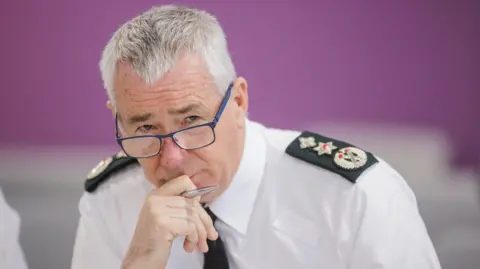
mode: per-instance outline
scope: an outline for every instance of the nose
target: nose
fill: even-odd
[[[165,139],[161,142],[163,142],[162,149],[160,155],[160,165],[168,169],[174,169],[181,165],[182,161],[183,161],[182,150],[175,142],[170,139]]]

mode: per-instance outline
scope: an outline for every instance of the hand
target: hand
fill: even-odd
[[[191,190],[196,188],[188,176],[181,176],[167,182],[161,187],[152,191],[147,197],[140,214],[132,241],[128,252],[125,258],[123,268],[159,268],[159,264],[165,265],[168,259],[173,240],[179,236],[185,236],[184,247],[185,251],[191,252],[196,248],[203,252],[208,252],[207,238],[211,240],[217,239],[218,234],[213,225],[212,220],[200,204],[200,197],[189,199],[179,196],[182,192]],[[138,265],[141,263],[143,267],[129,266],[134,263]]]

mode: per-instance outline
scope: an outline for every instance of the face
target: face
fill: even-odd
[[[121,137],[126,137],[142,135],[164,135],[178,130],[212,121],[220,105],[223,98],[201,60],[193,56],[186,56],[178,61],[177,65],[152,86],[144,83],[140,77],[136,75],[128,64],[119,64],[116,72],[115,88],[116,110]],[[163,140],[162,149],[159,154],[152,157],[138,159],[149,182],[160,188],[165,182],[182,175],[187,175],[197,187],[213,185],[218,185],[217,190],[203,197],[202,202],[208,202],[216,198],[229,186],[230,182],[238,168],[242,156],[245,134],[245,117],[248,105],[247,84],[243,78],[237,78],[233,83],[231,95],[218,123],[215,128],[215,142],[207,147],[193,150],[184,150],[169,138]]]

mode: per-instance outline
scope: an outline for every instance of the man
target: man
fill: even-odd
[[[0,268],[10,269],[28,269],[27,264],[25,260],[23,251],[19,243],[20,225],[20,218],[18,214],[5,200],[2,189],[0,187]]]
[[[81,214],[74,252],[72,268],[156,268],[180,269],[221,268],[241,269],[252,268],[346,268],[425,269],[440,268],[435,252],[417,208],[414,195],[402,177],[386,163],[371,153],[344,142],[313,133],[271,129],[246,118],[249,100],[246,79],[237,76],[229,55],[223,31],[213,16],[200,10],[172,6],[154,7],[123,25],[113,36],[104,49],[100,63],[101,74],[109,97],[107,105],[115,118],[117,141],[123,151],[104,160],[91,172],[85,185],[87,192],[81,199],[79,207]],[[186,191],[209,186],[219,186],[214,191],[200,197],[185,198],[181,195]]]

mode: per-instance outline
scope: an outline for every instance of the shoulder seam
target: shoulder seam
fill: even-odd
[[[138,165],[138,161],[135,158],[129,157],[123,154],[118,154],[118,153],[101,161],[89,174],[86,179],[84,183],[84,190],[92,194],[99,186],[103,184],[107,181],[115,174],[120,171],[125,169],[130,166],[137,163]]]

